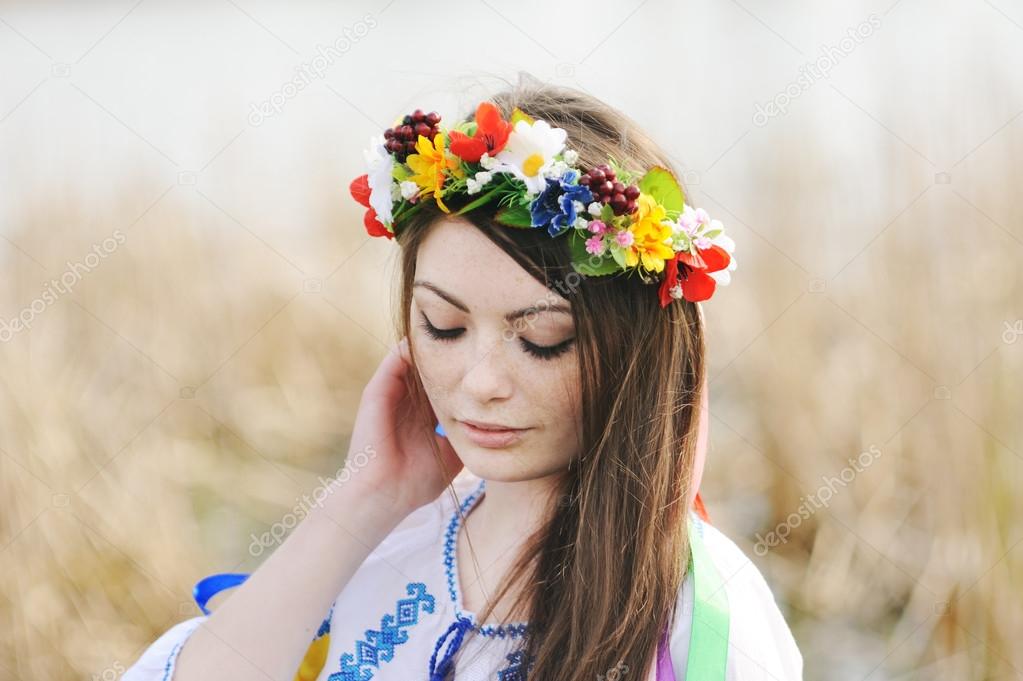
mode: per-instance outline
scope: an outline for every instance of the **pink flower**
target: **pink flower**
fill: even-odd
[[[587,227],[590,232],[597,235],[603,235],[607,230],[607,226],[603,221],[599,220],[594,220],[588,223]]]
[[[605,247],[603,236],[597,235],[586,240],[586,251],[591,254],[595,255],[599,255],[603,254]]]
[[[690,206],[686,205],[684,210],[679,219],[679,223],[688,236],[693,236],[697,230],[698,226],[698,222],[695,215],[695,211]]]
[[[632,232],[626,229],[618,232],[615,236],[616,243],[623,248],[627,248],[633,244],[634,240],[634,236]]]

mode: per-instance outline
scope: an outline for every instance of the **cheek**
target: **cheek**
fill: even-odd
[[[544,405],[544,411],[547,415],[546,420],[560,430],[576,432],[581,418],[581,392],[578,368],[575,364],[576,360],[572,357],[566,359],[564,363],[558,370],[548,369],[549,373],[545,380],[526,385],[535,386],[536,392],[531,395],[531,402]]]
[[[460,369],[456,366],[460,355],[453,351],[443,343],[429,338],[423,330],[418,330],[413,333],[413,341],[417,367],[424,387],[432,400],[443,397],[455,386]]]

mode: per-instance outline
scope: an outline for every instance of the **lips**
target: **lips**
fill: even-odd
[[[497,449],[509,447],[519,442],[529,429],[514,429],[491,423],[472,421],[458,421],[469,440],[478,446]]]
[[[464,420],[462,422],[481,430],[496,431],[521,430],[520,429],[502,424],[469,420]]]

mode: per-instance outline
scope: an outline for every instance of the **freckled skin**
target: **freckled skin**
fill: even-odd
[[[569,301],[535,280],[508,255],[463,218],[452,217],[433,225],[418,251],[415,280],[429,282],[470,309],[465,313],[426,286],[415,286],[412,305],[410,339],[427,396],[457,456],[471,473],[487,481],[486,493],[466,518],[456,540],[458,545],[457,578],[464,608],[479,615],[506,576],[524,538],[542,522],[545,501],[555,482],[579,453],[581,420],[578,357],[575,336],[572,314],[549,309],[558,304],[570,307]],[[499,449],[483,447],[471,441],[456,419],[468,419],[530,429],[517,444]],[[493,624],[511,617],[510,606],[518,589],[513,589],[486,620]],[[565,351],[547,360],[531,355],[522,340],[541,347],[566,347]],[[423,314],[434,328],[459,333],[453,340],[434,339],[424,326]],[[538,311],[514,322],[506,321],[506,314],[536,305]]]
[[[466,305],[471,312],[465,313],[425,286],[415,286],[411,309],[412,329],[410,336],[425,389],[436,414],[453,447],[469,471],[488,480],[511,482],[540,478],[565,469],[578,454],[580,421],[579,373],[576,344],[571,342],[566,351],[551,359],[541,359],[528,353],[522,339],[536,346],[552,347],[576,337],[571,314],[551,311],[549,306],[570,303],[531,277],[515,261],[466,220],[452,216],[433,225],[418,251],[415,280],[430,282]],[[530,429],[520,442],[506,449],[485,448],[471,442],[456,419],[469,419]],[[423,314],[436,329],[465,329],[453,340],[432,339],[424,327]],[[507,313],[537,305],[539,312],[510,323],[503,318]]]

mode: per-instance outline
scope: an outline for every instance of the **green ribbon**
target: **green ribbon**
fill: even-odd
[[[690,566],[694,580],[694,606],[688,659],[685,679],[692,681],[724,681],[726,676],[729,630],[729,604],[723,581],[708,553],[699,530],[690,515],[688,524],[691,550]]]

